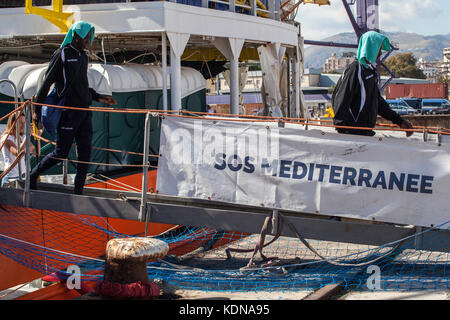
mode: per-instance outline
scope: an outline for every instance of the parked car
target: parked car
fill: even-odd
[[[436,109],[436,113],[439,114],[450,114],[450,102],[448,100],[444,99],[442,99],[443,101],[441,107],[439,107]]]
[[[450,113],[450,103],[448,100],[444,99],[423,99],[422,102],[422,114],[437,114]]]
[[[386,100],[392,110],[396,112],[400,115],[413,115],[418,113],[419,111],[409,106],[406,102],[401,99],[396,99],[394,100]]]
[[[417,98],[403,97],[405,98],[401,98],[401,100],[405,101],[409,106],[419,111],[420,113],[421,109],[421,103],[422,99],[421,98]]]
[[[411,115],[418,114],[419,112],[419,111],[411,107],[407,106],[398,106],[396,107],[391,107],[391,109],[395,111],[400,115]]]

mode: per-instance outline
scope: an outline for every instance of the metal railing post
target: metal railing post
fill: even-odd
[[[30,140],[31,130],[30,126],[31,122],[31,106],[30,101],[26,102],[25,111],[26,122],[25,129],[25,192],[29,191],[30,185],[30,148],[31,138]]]
[[[273,0],[268,0],[267,3],[269,7],[269,15],[270,19],[275,19],[275,12],[274,8],[275,10],[275,1]]]
[[[422,140],[424,142],[428,141],[428,131],[426,127],[423,129],[423,133]]]
[[[142,185],[141,202],[139,214],[138,218],[141,222],[145,221],[146,216],[147,212],[147,200],[148,178],[148,167],[149,163],[148,156],[149,151],[150,133],[150,124],[151,118],[150,113],[147,113],[145,120],[144,143],[143,154],[143,164]]]
[[[275,0],[274,3],[275,1],[274,7],[275,5],[274,11],[275,9],[275,20],[280,21],[281,17],[281,8],[280,10],[281,5],[281,1],[279,0]]]
[[[22,142],[21,140],[20,129],[20,122],[21,121],[17,120],[16,125],[16,138],[15,136],[17,146],[17,150],[20,150],[20,146]],[[21,165],[21,161],[19,161],[17,165],[18,171],[19,180],[22,181],[22,177],[23,169]],[[20,112],[16,111],[16,119],[18,119],[20,114]],[[26,107],[25,108],[26,110]]]
[[[162,40],[162,64],[163,78],[163,82],[162,86],[163,86],[162,90],[163,96],[163,110],[168,110],[167,86],[167,39],[166,34],[164,31],[161,36]]]
[[[235,12],[235,0],[229,0],[229,11],[234,12]]]
[[[437,139],[436,141],[438,146],[441,146],[442,142],[442,136],[441,131],[442,133],[442,128],[438,127]]]
[[[16,109],[20,106],[17,104],[18,100],[18,91],[16,86],[15,83],[10,80],[6,79],[0,79],[0,83],[1,83],[5,82],[10,84],[13,88],[14,92],[14,102],[16,103],[14,107]],[[17,121],[16,124],[16,135],[15,139],[16,139],[17,146],[19,149],[20,143],[20,138],[19,125],[19,121]],[[17,163],[19,175],[19,180],[23,179],[22,178],[21,176],[22,172],[22,169],[20,165],[20,160],[18,164]],[[19,114],[20,114],[17,110],[15,114],[16,116],[17,119]]]
[[[68,184],[68,160],[66,159],[64,160],[63,161],[62,166],[63,180],[63,184],[66,185]]]
[[[25,117],[26,121],[25,126],[25,181],[23,198],[23,202],[25,207],[30,207],[30,173],[31,169],[30,162],[30,145],[31,141],[30,137],[31,131],[30,124],[31,126],[31,105],[30,101],[27,101],[25,107]]]

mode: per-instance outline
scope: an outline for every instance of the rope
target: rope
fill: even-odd
[[[309,119],[311,118],[277,117],[266,116],[244,115],[228,114],[220,113],[215,113],[212,115],[216,116],[237,117],[244,118],[267,119],[271,119],[279,121],[279,120],[286,121],[284,120],[292,121],[299,121],[303,122],[308,121],[308,125],[311,122],[320,122],[320,123],[324,122],[333,123],[333,119]],[[197,115],[204,115],[211,116],[211,113],[194,111],[180,110],[183,113]],[[376,123],[376,126],[397,127],[398,126],[394,124],[380,123]],[[421,126],[416,126],[416,128],[426,128]],[[438,129],[438,127],[426,127],[429,128],[433,128]],[[444,130],[450,130],[450,129],[443,129]],[[298,123],[294,122],[292,123]],[[359,127],[354,127],[357,128]]]
[[[12,290],[11,291],[4,294],[0,296],[0,299],[4,298],[15,292],[20,289],[29,284],[30,283],[25,283]]]
[[[326,258],[317,252],[309,243],[306,239],[302,237],[289,219],[280,213],[278,220],[280,221],[275,237],[271,241],[264,245],[264,240],[268,228],[269,222],[273,217],[273,212],[270,216],[266,217],[261,231],[260,238],[254,249],[239,249],[229,248],[225,249],[227,258],[231,258],[230,252],[249,252],[254,251],[245,269],[258,270],[261,268],[253,268],[253,260],[257,251],[259,251],[263,261],[271,260],[263,255],[262,249],[272,243],[280,237],[283,226],[283,222],[287,223],[288,227],[294,232],[297,237],[307,248],[322,260],[315,263],[322,262],[326,262],[336,266],[345,267],[360,267],[372,264],[386,257],[396,251],[404,241],[408,239],[416,231],[412,230],[405,238],[398,240],[398,244],[389,251],[383,255],[366,262],[360,263],[342,263]],[[378,250],[388,245],[390,244],[386,244],[379,247]]]
[[[165,264],[176,269],[186,271],[205,272],[212,272],[207,270],[195,267],[185,266],[175,264],[168,262],[169,261],[159,259],[159,262],[160,260],[161,264]],[[164,270],[164,268],[157,267],[153,266],[149,266],[146,268],[153,269],[160,269]]]
[[[25,104],[25,102],[23,105],[15,109],[14,109],[10,112],[4,116],[0,118],[0,121],[2,121],[10,116],[15,113],[19,111],[23,108],[24,108]]]
[[[303,122],[305,123],[290,121],[283,120],[282,121],[280,117],[278,120],[270,120],[272,119],[263,120],[253,119],[255,120],[239,119],[226,119],[226,121],[243,122],[277,122],[307,125],[323,127],[340,128],[345,129],[370,130],[390,131],[413,132],[422,132],[421,130],[415,129],[390,128],[380,128],[358,127],[346,126],[330,125],[310,123]],[[164,116],[186,118],[193,118],[192,116],[178,115],[172,114],[168,114]],[[201,118],[205,120],[218,121],[222,121],[225,119],[221,118],[211,117]],[[442,132],[442,134],[446,134],[450,135],[450,133]]]
[[[300,263],[288,265],[284,265],[290,267],[315,264],[326,262],[332,265],[340,267],[360,267],[372,264],[390,255],[394,252],[407,240],[416,235],[414,229],[405,237],[396,241],[388,243],[378,247],[377,251],[389,245],[397,244],[392,249],[380,256],[368,261],[361,263],[343,263],[335,261],[344,257],[333,259],[326,258],[321,255],[301,236],[299,234],[294,226],[290,226],[291,222],[284,216],[280,214],[280,219],[282,216],[301,242],[312,252],[318,256],[320,260],[304,263]],[[234,271],[232,270],[208,270],[195,267],[179,265],[160,259],[161,264],[163,264],[181,271],[207,273],[220,273]],[[246,267],[240,269],[240,270],[251,271],[258,271],[283,268],[285,266],[281,266],[251,267],[251,262],[255,255],[253,255]],[[227,248],[226,251],[241,252],[247,252],[256,251],[263,247],[266,247],[274,241],[270,241],[270,242],[259,247],[257,246],[253,249],[235,249]],[[147,269],[168,270],[162,267],[152,266],[148,266]],[[265,260],[271,260],[268,259],[262,255]],[[425,233],[422,232],[418,234]],[[266,223],[264,223],[265,227]]]
[[[390,131],[413,132],[423,132],[419,128],[407,129],[398,128],[394,128],[397,125],[381,124],[376,124],[380,126],[392,127],[392,128],[381,128],[359,127],[347,126],[331,125],[312,123],[308,121],[332,122],[332,120],[320,120],[301,118],[280,118],[256,116],[247,115],[243,117],[260,118],[266,118],[264,119],[255,119],[251,120],[243,119],[226,119],[208,116],[201,119],[215,121],[222,121],[224,120],[229,121],[252,122],[278,122],[295,124],[315,126],[347,129],[368,130]],[[186,118],[195,118],[191,116],[171,114],[166,114],[163,116]],[[215,114],[213,115],[218,116],[232,116],[236,117],[241,115]],[[450,132],[437,132],[446,135],[450,135]],[[207,113],[200,113],[203,114],[211,115]],[[193,111],[188,113],[194,113]]]
[[[141,190],[139,189],[122,182],[108,177],[101,174],[99,176],[103,178],[109,180],[107,181],[111,181],[111,180],[120,185],[126,186],[127,187],[133,190],[134,189],[136,191],[140,192]]]
[[[115,149],[111,149],[98,147],[93,146],[92,149],[103,151],[115,152],[120,153],[131,154],[135,155],[139,155],[143,156],[144,155],[143,153],[128,151],[124,151]],[[39,139],[47,143],[49,143],[53,145],[56,145],[56,142],[53,141],[45,138],[37,134],[33,133],[31,133],[34,138]],[[150,157],[160,157],[160,155],[150,154],[147,155]],[[74,146],[76,146],[76,144],[71,144]]]
[[[59,254],[67,255],[79,258],[100,262],[105,262],[105,260],[75,254],[55,249],[49,247],[43,246],[26,241],[12,237],[2,234],[0,234],[0,237],[8,239],[14,241],[24,244],[41,249],[52,251]]]
[[[309,123],[307,124],[312,126],[327,127],[335,128],[350,129],[365,130],[369,131],[373,130],[384,131],[392,131],[411,132],[422,132],[421,130],[415,129],[411,129],[391,128],[378,128],[362,127],[342,126],[336,125],[316,124]],[[284,123],[295,123],[297,122],[288,121],[284,121]]]
[[[148,165],[120,164],[114,164],[102,163],[85,161],[69,159],[60,158],[56,157],[51,157],[50,155],[50,158],[61,161],[69,160],[67,161],[78,163],[92,165],[109,166],[113,166],[132,167],[137,167],[144,168],[142,167],[159,168],[156,166]]]
[[[326,258],[319,254],[309,243],[309,242],[300,235],[295,227],[289,219],[281,214],[279,214],[282,219],[284,219],[288,226],[296,235],[299,240],[311,251],[324,261],[336,266],[353,267],[359,267],[369,265],[374,263],[386,257],[396,251],[411,235],[415,233],[415,230],[411,230],[407,236],[402,239],[396,241],[391,243],[389,243],[379,247],[378,249],[380,249],[396,242],[398,242],[391,250],[381,256],[369,261],[361,263],[354,264],[350,263],[342,263],[334,261],[331,259]]]
[[[273,218],[273,211],[270,216],[266,217],[264,222],[260,233],[260,237],[258,242],[254,249],[244,249],[230,248],[224,249],[228,259],[232,258],[231,257],[230,252],[238,252],[242,253],[254,251],[246,267],[245,268],[253,268],[253,260],[258,250],[264,261],[270,260],[264,256],[262,252],[263,248],[269,245],[274,242],[280,237],[283,226],[283,219],[278,226],[277,231],[275,236],[272,240],[265,244],[264,243],[266,234],[267,234],[270,220]]]
[[[26,102],[12,101],[0,101],[0,104],[22,104]]]
[[[25,150],[22,150],[16,158],[7,169],[4,170],[0,175],[0,180],[10,172],[17,164],[25,154]]]
[[[327,127],[349,129],[366,130],[398,131],[405,132],[422,132],[417,129],[387,128],[371,128],[363,127],[341,126],[312,123],[309,121],[332,121],[330,120],[317,120],[302,118],[280,118],[264,116],[241,115],[225,114],[214,114],[214,117],[208,116],[201,119],[215,121],[220,121],[225,120],[220,116],[233,117],[240,117],[240,119],[226,119],[226,121],[251,122],[273,122],[292,123],[296,124]],[[141,114],[154,113],[160,116],[168,116],[184,118],[197,118],[192,116],[176,114],[174,113],[186,113],[204,115],[212,115],[204,112],[198,112],[179,110],[167,110],[145,109],[131,109],[96,107],[82,108],[51,105],[47,106],[53,107],[74,110],[101,112],[126,113],[134,113]],[[450,131],[448,132],[438,132],[445,135],[450,135]],[[33,102],[31,104],[43,106],[44,104]],[[390,125],[381,125],[385,127]]]
[[[106,180],[103,180],[99,179],[93,176],[90,176],[90,179],[96,180],[96,181],[104,183],[109,184],[115,187],[118,187],[127,191],[135,191],[139,192],[142,191],[134,187],[128,185],[122,182],[114,180],[115,179],[110,179],[104,176],[100,175],[100,176]],[[110,181],[114,181],[114,183],[112,182]]]
[[[129,113],[146,114],[150,112],[156,112],[160,110],[140,109],[134,109],[126,108],[128,109],[118,108],[94,107],[83,107],[85,108],[77,107],[61,106],[55,105],[45,104],[34,102],[30,102],[34,105],[41,106],[46,106],[55,108],[59,108],[69,110],[87,111],[102,112],[123,113]]]

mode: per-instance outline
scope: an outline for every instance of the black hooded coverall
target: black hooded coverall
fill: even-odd
[[[87,73],[88,65],[88,56],[84,50],[79,51],[70,44],[69,44],[55,51],[49,64],[42,84],[36,96],[36,102],[43,103],[47,95],[52,84],[54,84],[59,95],[65,92],[66,98],[64,105],[69,107],[88,108],[91,104],[93,100],[98,100],[102,95],[97,94],[93,89],[89,88]],[[34,168],[30,175],[30,189],[36,189],[37,178],[40,174],[67,157],[70,151],[74,137],[77,145],[78,160],[83,161],[77,164],[77,170],[74,185],[74,194],[82,194],[88,170],[88,164],[82,162],[89,162],[91,153],[93,129],[92,126],[92,111],[74,110],[63,110],[57,129],[56,146],[53,152],[44,157]],[[35,110],[39,118],[41,113],[40,106]]]
[[[335,116],[334,119],[334,125],[342,126],[374,128],[377,120],[378,115],[400,126],[403,120],[397,113],[390,108],[388,104],[381,96],[378,86],[378,77],[375,67],[364,68],[358,61],[355,61],[347,67],[336,85],[335,89],[332,96],[332,105]],[[335,129],[340,133],[344,133],[373,136],[376,133],[372,130],[343,128]]]

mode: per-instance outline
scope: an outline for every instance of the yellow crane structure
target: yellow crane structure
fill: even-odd
[[[283,15],[281,19],[282,21],[287,19],[295,10],[297,10],[298,6],[303,3],[304,4],[315,4],[320,6],[323,5],[330,5],[330,4],[329,0],[286,0],[288,1],[283,2],[280,7],[283,11]]]
[[[25,13],[30,14],[35,14],[41,16],[59,28],[61,33],[66,33],[74,22],[72,17],[73,13],[67,13],[63,12],[63,0],[52,0],[52,4],[53,10],[37,7],[33,6],[32,0],[26,0],[25,5]]]

